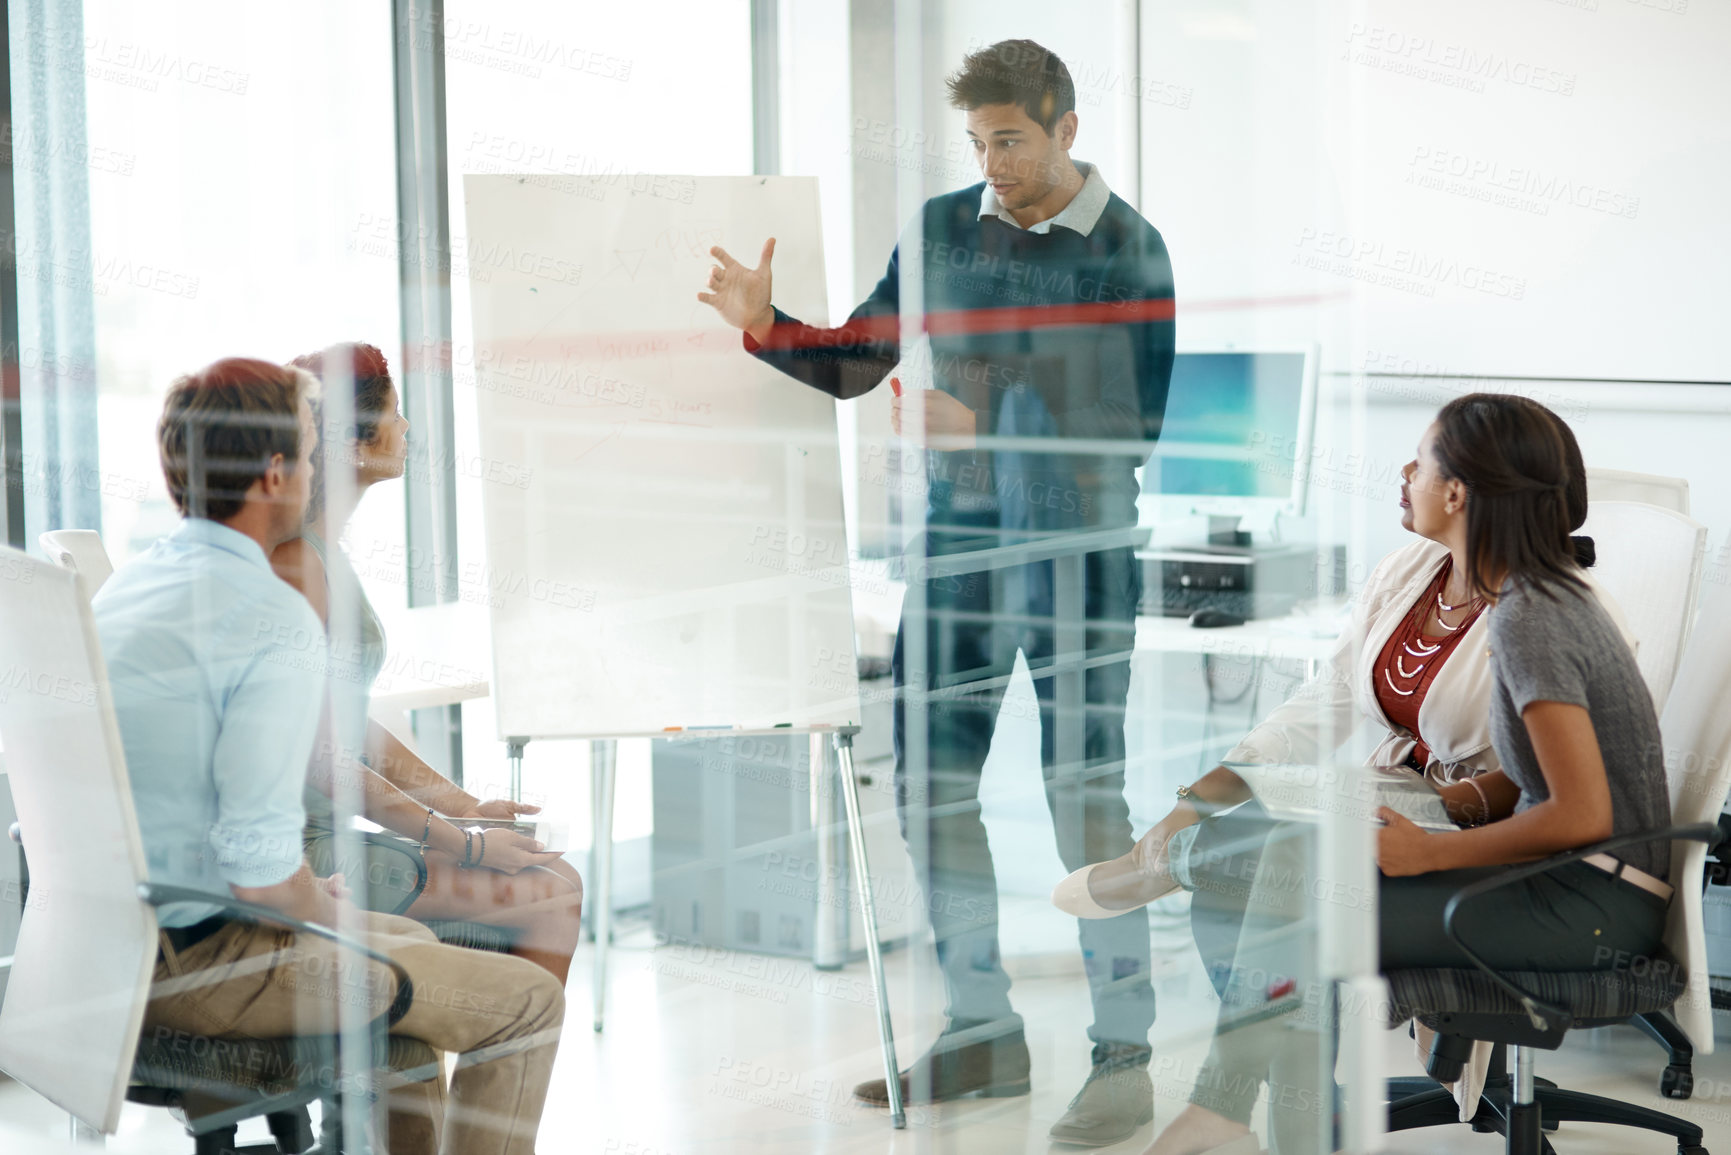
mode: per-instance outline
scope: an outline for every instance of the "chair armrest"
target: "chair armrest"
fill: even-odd
[[[1444,909],[1443,917],[1445,933],[1475,967],[1522,1004],[1535,1028],[1542,1031],[1551,1029],[1549,1020],[1554,1019],[1566,1026],[1571,1017],[1566,1010],[1545,1004],[1506,979],[1465,944],[1456,925],[1456,919],[1462,905],[1513,884],[1598,854],[1655,841],[1696,841],[1712,844],[1719,838],[1719,829],[1716,824],[1702,823],[1622,835],[1544,859],[1513,867],[1497,875],[1470,884],[1451,896]]]
[[[428,871],[423,852],[418,845],[395,834],[359,831],[363,844],[381,846],[401,853],[411,859],[417,872],[417,879],[412,892],[397,908],[386,913],[402,916],[423,893],[428,881]]]
[[[362,955],[391,969],[397,984],[395,997],[383,1016],[373,1021],[372,1027],[381,1037],[407,1013],[413,998],[413,984],[405,969],[393,959],[357,940],[325,926],[291,917],[267,906],[242,901],[230,895],[171,885],[146,882],[138,885],[139,898],[153,906],[176,902],[192,902],[219,906],[246,922],[279,924],[295,931],[321,938]]]
[[[1707,868],[1704,872],[1703,886],[1710,884],[1731,885],[1731,813],[1722,813],[1718,820],[1718,836],[1709,846]]]

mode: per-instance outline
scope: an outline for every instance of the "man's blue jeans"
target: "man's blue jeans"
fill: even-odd
[[[1124,724],[1140,577],[1130,548],[1089,554],[1084,563],[1085,649],[1089,659],[1108,659],[1088,668],[1084,676],[1083,755],[1080,764],[1061,763],[1057,743],[1057,685],[1050,668],[1057,646],[1051,562],[928,581],[921,622],[909,621],[917,607],[905,607],[894,653],[896,778],[902,825],[925,895],[943,971],[950,1019],[1019,1025],[1008,996],[1010,981],[1000,962],[996,873],[977,801],[981,770],[989,751],[1006,680],[1020,651],[1031,669],[1040,710],[1043,772],[1060,855],[1067,871],[1127,853],[1133,843],[1124,789]],[[1140,909],[1111,920],[1079,920],[1081,943],[1095,1015],[1089,1035],[1097,1043],[1146,1047],[1155,1012],[1147,913]],[[915,764],[909,755],[909,729],[923,713],[926,756]],[[924,625],[924,669],[909,660],[910,625]]]

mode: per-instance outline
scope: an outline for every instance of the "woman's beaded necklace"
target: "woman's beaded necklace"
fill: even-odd
[[[1446,635],[1428,644],[1424,638],[1424,626],[1430,617],[1428,605],[1421,598],[1420,605],[1425,607],[1414,625],[1410,617],[1403,627],[1404,634],[1391,671],[1387,666],[1383,669],[1385,681],[1392,692],[1402,697],[1411,697],[1422,685],[1428,665],[1445,647],[1455,634],[1469,626],[1484,609],[1483,597],[1472,595],[1458,605],[1448,605],[1442,596],[1452,572],[1452,556],[1433,584],[1433,594],[1437,611],[1436,624]],[[1443,615],[1468,609],[1468,615],[1455,625],[1448,624]],[[1404,663],[1407,657],[1414,659],[1415,667],[1409,671]],[[1396,681],[1395,673],[1408,688],[1403,689]]]

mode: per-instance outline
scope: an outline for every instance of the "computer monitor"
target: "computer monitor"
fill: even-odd
[[[1303,514],[1316,404],[1318,349],[1313,346],[1299,349],[1180,352],[1176,355],[1160,438],[1142,473],[1143,521],[1168,521],[1187,514],[1272,520],[1275,514]]]

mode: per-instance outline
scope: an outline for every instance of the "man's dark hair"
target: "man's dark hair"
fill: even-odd
[[[1528,584],[1549,594],[1552,583],[1584,586],[1578,572],[1575,546],[1570,537],[1584,502],[1584,471],[1572,433],[1551,411],[1535,401],[1515,395],[1473,393],[1450,401],[1438,414],[1432,450],[1443,478],[1462,481],[1467,491],[1466,547],[1469,586],[1475,594],[1498,597],[1497,580]]]
[[[323,512],[326,498],[325,477],[332,463],[355,464],[354,447],[371,444],[377,438],[382,421],[395,410],[388,404],[395,388],[385,356],[375,345],[350,342],[296,357],[290,365],[307,371],[320,380],[322,397],[312,403],[316,427],[319,431],[325,468],[314,472],[305,519],[310,523]],[[323,398],[329,398],[332,388],[345,388],[351,393],[350,420],[344,429],[326,421]]]
[[[158,425],[159,454],[170,496],[181,515],[226,522],[243,508],[248,490],[265,474],[273,457],[280,454],[291,471],[298,466],[300,448],[299,402],[316,394],[316,380],[302,370],[247,358],[226,358],[176,380],[169,389]]]
[[[1075,89],[1068,69],[1056,55],[1032,40],[1005,40],[966,55],[960,68],[946,80],[951,106],[966,111],[989,105],[1019,105],[1050,136],[1062,115],[1075,109]]]

